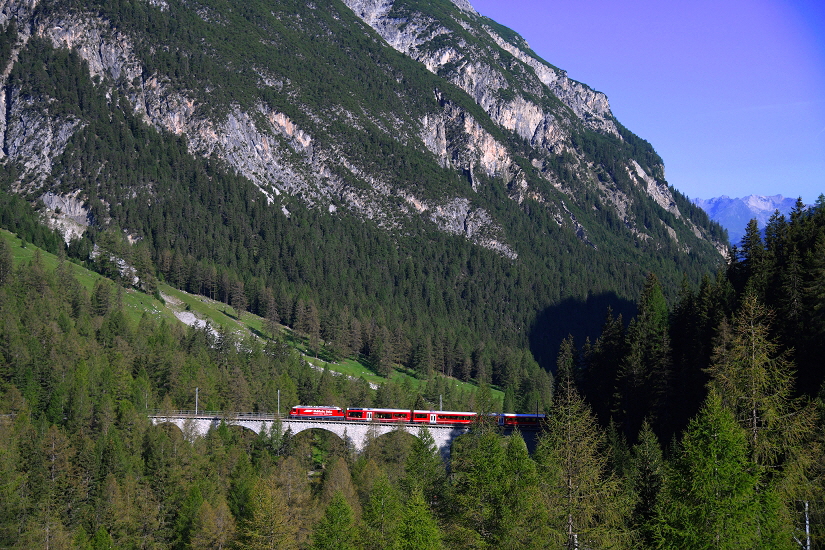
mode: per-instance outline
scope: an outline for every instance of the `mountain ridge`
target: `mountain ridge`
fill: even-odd
[[[753,194],[739,198],[732,198],[726,195],[707,199],[692,199],[693,203],[706,211],[711,218],[727,229],[731,243],[738,243],[745,234],[745,228],[751,219],[756,219],[760,227],[764,228],[773,214],[778,210],[780,214],[787,215],[793,210],[797,203],[797,199],[786,197],[780,194],[768,196]]]
[[[280,3],[195,1],[103,2],[6,0],[0,4],[0,21],[9,35],[1,99],[4,179],[10,188],[41,201],[45,217],[93,240],[108,227],[120,227],[130,242],[144,243],[163,274],[168,272],[164,258],[192,256],[187,265],[224,266],[248,288],[281,288],[283,315],[306,293],[326,311],[364,309],[390,324],[421,325],[420,315],[442,317],[448,312],[483,317],[499,339],[522,345],[539,312],[566,298],[606,293],[626,301],[636,296],[648,271],[657,271],[671,294],[685,274],[694,281],[721,261],[720,229],[664,180],[663,163],[651,146],[614,120],[606,96],[568,78],[564,72],[539,60],[517,34],[449,1]],[[342,272],[338,262],[355,254],[353,295],[342,303],[325,287],[339,286],[319,274]],[[311,240],[326,257],[304,258],[308,241],[273,244],[274,234],[304,240],[313,226],[335,234],[334,240]],[[423,258],[445,258],[450,267],[433,279],[433,289],[415,286],[434,274]],[[380,295],[394,297],[377,304],[366,272],[383,269]],[[423,302],[403,306],[410,277]],[[479,254],[493,271],[485,274],[468,264]],[[369,251],[342,231],[353,231],[376,245]],[[485,309],[490,302],[507,304],[499,319]],[[258,290],[247,290],[248,307],[258,308]],[[422,254],[422,241],[435,248]]]

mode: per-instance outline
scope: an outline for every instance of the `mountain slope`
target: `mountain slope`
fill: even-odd
[[[391,333],[402,328],[419,346],[453,347],[456,365],[486,342],[523,347],[532,333],[533,353],[546,361],[556,344],[547,331],[567,332],[552,308],[598,296],[627,311],[649,271],[656,271],[667,288],[674,290],[684,274],[694,281],[719,262],[721,229],[665,182],[662,162],[651,146],[624,128],[610,113],[607,99],[538,58],[518,35],[475,13],[468,4],[442,1],[272,3],[207,0],[84,2],[73,0],[26,2],[0,1],[5,79],[2,88],[3,174],[7,187],[41,201],[51,222],[96,242],[106,227],[121,227],[129,241],[145,244],[162,275],[177,285],[231,300],[231,281],[241,282],[247,306],[256,311],[276,308],[284,321],[295,321],[299,304],[317,303],[330,334],[357,320],[369,320]]]

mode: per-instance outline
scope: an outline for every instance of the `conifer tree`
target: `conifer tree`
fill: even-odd
[[[812,337],[821,341],[825,335],[825,231],[822,231],[816,241],[811,258],[810,281],[805,288],[805,296],[810,308],[806,321],[806,330],[813,332]],[[825,217],[825,205],[823,205],[823,214]]]
[[[658,440],[648,422],[645,420],[639,435],[639,442],[633,447],[628,476],[630,484],[636,500],[632,516],[634,525],[638,535],[648,548],[652,546],[654,533],[655,504],[664,479],[665,465]]]
[[[739,311],[734,317],[732,326],[723,325],[709,370],[711,377],[710,386],[747,434],[748,457],[765,471],[765,488],[760,491],[764,495],[775,495],[781,504],[779,514],[787,530],[793,524],[797,502],[807,499],[809,491],[809,469],[819,447],[811,440],[815,426],[814,408],[793,397],[794,376],[793,365],[770,334],[772,314],[759,301],[754,290],[746,293]]]
[[[312,510],[312,495],[309,481],[306,474],[306,469],[302,467],[294,456],[288,456],[280,462],[277,472],[277,485],[280,489],[284,498],[284,508],[287,524],[294,528],[299,546],[303,546],[305,542],[310,536],[311,526],[309,517]]]
[[[421,490],[426,502],[431,506],[437,503],[443,494],[443,490],[446,479],[446,473],[443,462],[432,435],[426,426],[421,426],[416,437],[413,441],[406,459],[405,474],[401,484],[409,497],[417,487]]]
[[[499,548],[544,548],[548,538],[547,527],[547,514],[543,504],[536,464],[530,456],[525,442],[520,433],[516,432],[506,438],[505,463],[507,473],[504,480],[505,507],[498,540]]]
[[[626,352],[625,348],[626,344],[625,329],[622,316],[613,317],[612,311],[609,307],[600,335],[593,346],[584,354],[585,369],[583,383],[583,392],[602,425],[607,425],[614,407],[615,397],[615,384],[619,365]]]
[[[10,245],[9,245],[7,240],[0,234],[0,286],[11,280],[11,275],[13,268],[13,258]]]
[[[748,286],[756,291],[760,297],[764,298],[764,294],[768,280],[769,260],[756,219],[751,219],[748,223],[741,244],[738,269],[738,280],[734,281],[735,286],[738,282],[740,290]]]
[[[221,550],[228,547],[235,535],[235,521],[225,501],[222,498],[217,507],[214,507],[205,499],[199,509],[192,528],[191,537],[191,545],[193,549],[210,549]]]
[[[608,472],[605,439],[588,407],[578,393],[573,378],[572,350],[562,345],[558,361],[558,386],[549,416],[545,433],[541,436],[536,453],[540,483],[548,516],[548,545],[572,549],[611,544],[620,547],[630,538],[623,524],[629,511],[629,504],[620,494],[618,480]]]
[[[344,496],[350,509],[356,518],[360,515],[360,506],[347,463],[343,458],[338,457],[334,457],[327,466],[327,472],[324,478],[324,482],[322,498],[322,502],[329,503],[333,499],[334,495],[339,493]]]
[[[417,488],[413,492],[406,505],[398,526],[398,535],[393,550],[438,550],[442,549],[441,533],[438,525],[427,506],[421,490]]]
[[[259,550],[275,548],[282,549],[298,549],[296,538],[298,526],[290,522],[287,517],[286,499],[274,476],[267,476],[259,479],[255,484],[250,496],[250,516],[243,526],[240,547],[249,550]]]
[[[357,546],[357,533],[353,513],[346,499],[341,491],[336,491],[328,505],[321,520],[315,525],[312,535],[312,550],[355,550]]]
[[[766,466],[776,464],[781,455],[800,442],[810,428],[806,415],[797,415],[797,402],[792,398],[793,384],[792,365],[786,354],[779,351],[778,346],[769,334],[771,314],[759,301],[754,291],[745,295],[740,310],[734,318],[732,327],[721,331],[708,372],[711,376],[711,386],[721,398],[724,405],[732,411],[740,425],[747,430],[751,457],[757,463]]]
[[[500,436],[492,431],[477,430],[456,440],[451,456],[452,478],[450,510],[458,524],[466,530],[467,535],[477,540],[479,544],[495,546],[499,538],[506,499],[504,482],[506,475],[504,459],[504,451]]]
[[[381,470],[374,482],[363,509],[363,517],[362,542],[367,550],[384,550],[395,546],[398,539],[399,520],[402,514],[403,506],[398,492],[388,479],[385,473]]]
[[[671,376],[671,365],[668,317],[668,308],[657,277],[651,273],[648,277],[638,305],[639,312],[631,322],[627,332],[627,353],[621,362],[617,376],[616,411],[617,418],[629,442],[635,440],[644,418],[649,417],[656,424],[667,425],[670,421],[665,403]]]

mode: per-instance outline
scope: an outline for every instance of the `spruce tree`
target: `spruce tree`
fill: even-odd
[[[426,502],[431,506],[437,504],[443,495],[446,478],[446,473],[443,460],[432,436],[426,426],[421,426],[416,437],[413,441],[406,459],[405,470],[405,475],[400,484],[409,496],[417,489],[421,490]]]
[[[499,435],[492,431],[477,431],[458,438],[454,444],[451,455],[452,481],[450,500],[450,511],[458,525],[467,530],[467,536],[471,536],[484,545],[495,545],[499,538],[507,497],[504,486],[506,475],[504,449]]]
[[[13,269],[13,258],[10,245],[3,235],[0,235],[0,286],[11,280],[11,276]]]
[[[501,526],[498,538],[498,548],[544,548],[547,537],[547,514],[543,504],[536,464],[529,454],[525,442],[520,433],[516,432],[506,438],[505,454],[506,474],[504,481],[504,491],[506,498]]]
[[[584,355],[585,368],[583,382],[583,392],[594,412],[603,426],[608,424],[614,409],[615,397],[615,384],[619,365],[626,352],[626,341],[624,325],[621,314],[614,318],[612,311],[609,307],[600,335],[595,343]]]
[[[635,503],[632,518],[637,534],[648,547],[652,545],[654,532],[655,504],[664,479],[665,469],[665,464],[659,442],[648,422],[645,421],[639,435],[639,442],[633,447],[628,476],[635,499]]]
[[[648,277],[638,304],[638,314],[631,322],[627,332],[627,353],[621,361],[617,375],[615,415],[629,441],[634,442],[644,419],[649,417],[654,425],[669,426],[670,420],[666,403],[671,381],[671,361],[667,304],[657,277],[651,273]]]

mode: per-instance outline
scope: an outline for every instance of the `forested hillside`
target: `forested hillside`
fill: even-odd
[[[557,382],[535,453],[530,456],[519,434],[505,437],[483,422],[453,444],[450,464],[444,464],[425,430],[416,438],[397,431],[378,439],[357,455],[335,436],[321,432],[253,434],[224,424],[204,438],[186,439],[177,427],[149,425],[147,411],[192,407],[192,387],[200,387],[202,402],[221,409],[273,410],[277,388],[284,403],[418,406],[422,397],[388,383],[375,391],[365,383],[316,371],[281,341],[251,337],[240,342],[229,334],[159,322],[148,312],[136,322],[124,313],[115,283],[100,279],[90,291],[78,282],[79,267],[65,260],[48,269],[39,250],[15,266],[9,238],[0,239],[0,531],[0,545],[17,548],[406,548],[745,547],[774,548],[821,547],[825,536],[825,408],[820,354],[825,215],[825,198],[812,210],[797,209],[788,220],[775,218],[768,242],[747,241],[726,269],[696,289],[686,286],[677,305],[669,310],[655,277],[650,277],[628,328],[611,316],[600,338],[580,351],[569,338],[557,353]],[[803,333],[775,321],[779,314],[789,319],[787,296],[794,287],[803,294],[797,310]],[[482,387],[474,396],[456,395],[450,405],[490,411],[489,393]],[[36,241],[48,241],[48,236],[26,233]]]

